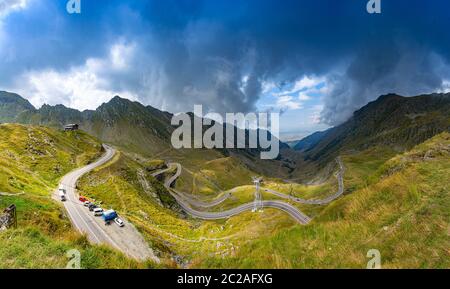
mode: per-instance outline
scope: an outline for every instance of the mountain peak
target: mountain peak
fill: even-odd
[[[35,109],[33,105],[29,101],[17,94],[4,91],[0,91],[0,122],[11,122],[15,121],[16,117],[20,114],[25,111],[34,111]]]
[[[394,93],[390,93],[383,95],[379,96],[379,98],[375,101],[380,101],[389,99],[393,99],[404,98],[404,97]]]
[[[126,98],[121,97],[118,95],[114,96],[108,103],[132,103],[132,101]]]
[[[26,108],[27,109],[35,109],[33,105],[27,100],[21,96],[15,93],[11,93],[6,91],[0,91],[0,104],[18,104]]]
[[[120,97],[119,95],[115,95],[111,100],[112,101],[129,101],[128,99]]]
[[[98,107],[97,110],[101,110],[115,108],[119,108],[126,109],[136,103],[128,99],[120,97],[120,96],[117,95],[115,96],[107,102]]]

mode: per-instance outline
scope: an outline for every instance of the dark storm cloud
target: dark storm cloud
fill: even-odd
[[[342,75],[329,75],[329,84],[332,88],[330,92],[325,99],[325,105],[321,115],[323,121],[330,124],[337,124],[346,120],[354,111],[363,106],[368,102],[384,94],[395,93],[405,96],[411,96],[435,92],[439,92],[443,85],[443,79],[450,79],[450,71],[446,60],[431,50],[423,47],[417,47],[417,43],[410,43],[405,47],[406,43],[402,43],[401,47],[393,43],[388,49],[373,48],[359,53],[350,63]]]
[[[31,1],[32,8],[21,14],[8,17],[4,28],[9,38],[6,44],[0,47],[0,61],[1,85],[10,85],[23,71],[48,69],[63,72],[84,64],[90,58],[106,59],[110,57],[111,47],[118,43],[133,47],[133,53],[127,60],[131,69],[125,70],[102,68],[100,72],[103,79],[102,85],[108,90],[128,91],[138,96],[143,102],[172,111],[192,110],[193,104],[204,104],[206,108],[221,112],[244,111],[254,110],[264,82],[287,83],[310,74],[327,76],[332,89],[324,99],[323,122],[334,124],[343,121],[356,109],[383,93],[392,92],[409,95],[441,89],[443,80],[448,77],[447,64],[450,55],[450,38],[446,28],[450,26],[449,15],[450,5],[445,1],[399,1],[382,0],[383,11],[382,15],[369,15],[365,10],[366,0],[273,1],[263,0],[231,1],[170,0],[162,1],[105,1],[83,0],[82,15],[72,16],[64,12],[65,1]]]

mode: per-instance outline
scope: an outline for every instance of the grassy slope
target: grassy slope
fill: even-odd
[[[191,267],[261,268],[346,267],[364,268],[367,262],[366,253],[371,248],[381,250],[383,267],[449,267],[448,210],[450,203],[448,185],[441,181],[450,177],[448,147],[450,143],[449,134],[443,134],[417,147],[411,152],[394,157],[391,150],[382,148],[342,156],[347,169],[345,176],[346,195],[327,206],[296,205],[309,215],[316,217],[309,226],[300,226],[284,213],[273,209],[266,209],[261,213],[245,213],[226,220],[208,222],[182,217],[169,209],[160,207],[152,198],[145,194],[136,172],[143,169],[148,161],[122,154],[112,165],[99,169],[84,177],[80,185],[85,192],[113,207],[135,224],[168,265],[176,265],[169,259],[177,259],[179,264]],[[226,159],[210,160],[207,169],[196,163],[197,169],[187,169],[206,189],[197,191],[198,195],[208,200],[215,185],[226,191],[234,182],[244,182],[252,174],[239,176],[242,172]],[[337,190],[336,180],[332,178],[324,184],[311,186],[284,184],[272,179],[264,185],[287,193],[292,192],[303,198],[322,198]],[[253,187],[243,186],[234,193],[231,199],[210,210],[226,209],[253,200]],[[147,174],[147,178],[155,191],[165,190]],[[236,173],[237,179],[228,179],[223,171],[229,168]],[[429,150],[434,158],[422,160]],[[264,199],[278,199],[268,194],[264,194]],[[180,186],[192,187],[187,181]]]
[[[261,214],[245,213],[231,219],[207,222],[194,219],[181,215],[168,208],[160,206],[151,193],[147,194],[137,175],[138,170],[142,171],[149,162],[127,154],[121,153],[112,163],[88,174],[80,180],[79,187],[84,194],[103,202],[104,206],[111,206],[123,216],[132,222],[139,229],[166,266],[187,266],[193,260],[207,256],[212,256],[224,254],[230,254],[236,250],[240,243],[249,238],[257,238],[263,234],[269,234],[277,227],[292,226],[293,222],[289,217],[279,211],[269,210]],[[152,187],[152,191],[158,195],[165,195],[165,189],[147,173],[146,178]],[[220,179],[210,177],[211,182],[220,183]],[[216,161],[221,163],[225,160],[220,159]],[[177,260],[178,265],[173,260]]]
[[[443,180],[450,180],[450,134],[444,133],[416,147],[412,151],[395,157],[380,166],[370,178],[369,184],[338,200],[324,209],[311,224],[305,227],[298,226],[279,230],[272,236],[262,238],[242,245],[235,257],[229,258],[209,258],[205,260],[198,260],[197,267],[266,267],[291,268],[344,267],[365,268],[367,261],[366,254],[369,249],[378,249],[381,253],[383,268],[446,268],[450,267],[449,209],[450,205],[449,184]]]
[[[7,124],[0,126],[0,192],[13,193],[25,193],[17,196],[0,196],[0,209],[14,203],[17,207],[18,221],[18,229],[13,229],[0,233],[0,268],[60,268],[65,267],[68,260],[65,255],[68,250],[77,249],[82,253],[82,267],[86,268],[115,267],[138,267],[143,265],[127,259],[123,255],[103,246],[93,246],[88,243],[85,237],[74,232],[61,206],[51,199],[51,191],[56,188],[58,181],[64,174],[97,158],[100,154],[100,143],[95,139],[82,132],[65,133],[47,128]]]
[[[222,192],[233,188],[237,186],[244,185],[251,183],[251,177],[255,175],[238,160],[231,157],[227,157],[225,158],[219,158],[205,162],[202,167],[196,170],[191,170],[184,167],[185,174],[189,174],[192,178],[192,186],[190,190],[182,187],[178,184],[178,188],[185,189],[184,191],[196,195],[201,198],[206,199],[209,197],[215,197]]]
[[[213,150],[200,150],[196,149],[186,150],[178,150],[170,149],[162,153],[150,157],[155,158],[159,158],[181,163],[184,168],[180,177],[177,181],[177,188],[183,191],[198,195],[200,197],[214,197],[221,190],[226,190],[242,184],[248,183],[252,175],[251,171],[242,164],[237,158],[225,157],[217,151]]]
[[[241,245],[248,241],[270,236],[283,228],[288,228],[295,226],[295,222],[286,214],[278,210],[268,209],[261,213],[254,214],[250,212],[245,213],[226,220],[211,221],[205,222],[180,215],[167,208],[161,207],[152,195],[152,191],[159,196],[166,195],[164,188],[146,172],[146,177],[152,188],[150,193],[146,195],[145,190],[138,177],[138,171],[144,171],[151,163],[161,163],[155,160],[151,161],[137,155],[121,153],[107,166],[95,170],[81,179],[79,185],[84,194],[103,202],[104,206],[114,208],[122,215],[134,223],[144,235],[151,246],[168,265],[176,265],[170,260],[176,257],[181,265],[196,266],[197,259],[202,259],[208,256],[232,256]],[[252,173],[233,158],[217,158],[201,164],[194,161],[189,168],[182,167],[184,172],[190,179],[186,177],[177,182],[177,187],[188,192],[192,192],[202,199],[207,200],[216,196],[220,192],[246,183],[233,193],[233,197],[222,204],[206,210],[214,211],[232,208],[240,204],[252,201],[254,188],[251,184]],[[330,194],[330,190],[335,189],[334,182],[310,187],[296,185],[298,195],[304,197],[317,197]],[[291,186],[280,184],[275,186],[282,191]],[[271,195],[265,194],[264,199],[276,199]]]

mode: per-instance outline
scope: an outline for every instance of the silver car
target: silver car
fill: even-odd
[[[94,216],[102,216],[103,214],[103,209],[101,208],[97,208],[95,209],[94,210]]]
[[[125,224],[124,224],[123,220],[119,218],[115,218],[114,221],[119,227],[124,227]]]

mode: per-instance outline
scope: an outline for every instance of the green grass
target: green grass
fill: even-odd
[[[395,151],[385,147],[375,147],[353,154],[347,154],[342,157],[342,161],[344,162],[346,169],[345,175],[346,191],[351,192],[363,188],[377,180],[376,176],[374,174],[384,163],[397,154]]]
[[[147,194],[139,180],[137,174],[139,170],[143,171],[148,161],[139,162],[135,158],[121,152],[113,161],[106,165],[93,171],[82,178],[79,183],[80,190],[89,197],[102,201],[104,207],[112,207],[129,220],[140,230],[153,249],[159,256],[165,266],[195,266],[190,263],[197,258],[208,255],[212,256],[224,252],[231,252],[237,248],[238,244],[252,236],[252,238],[257,238],[262,234],[269,233],[268,226],[274,228],[284,223],[291,226],[294,224],[288,216],[275,210],[268,210],[260,214],[245,213],[227,220],[211,221],[203,221],[184,216],[180,209],[164,202],[162,207],[154,196],[169,196],[161,184],[154,180],[148,172],[146,176],[154,194]],[[184,264],[175,264],[172,259],[176,256],[181,257]],[[236,206],[237,199],[231,205]]]
[[[378,249],[381,253],[383,268],[448,268],[450,264],[449,213],[450,199],[448,182],[442,181],[450,179],[450,134],[443,134],[405,154],[394,158],[386,163],[384,170],[392,173],[379,178],[372,184],[332,203],[308,226],[296,226],[279,230],[271,236],[261,238],[243,244],[236,256],[229,258],[208,258],[198,261],[198,267],[228,268],[365,268],[368,260],[365,255],[369,249]],[[424,161],[423,156],[430,150],[435,157]]]
[[[55,187],[62,176],[71,170],[75,168],[86,164],[97,158],[100,154],[100,144],[93,138],[82,132],[74,132],[66,133],[42,127],[33,127],[7,124],[9,125],[0,125],[0,189],[7,192],[19,192],[23,191],[33,193],[43,193],[43,188],[47,188]]]
[[[0,210],[14,203],[17,207],[18,229],[12,228],[4,232],[0,232],[0,268],[64,268],[69,260],[66,255],[67,251],[74,249],[80,250],[81,256],[81,264],[83,268],[145,268],[152,264],[139,263],[127,258],[122,254],[106,246],[95,246],[88,243],[86,237],[79,234],[73,229],[61,205],[51,199],[51,192],[56,188],[60,178],[68,172],[80,166],[90,163],[101,155],[101,144],[94,138],[80,131],[67,133],[48,128],[7,124],[0,126],[0,192],[19,194],[15,196],[0,196]]]
[[[28,226],[13,230],[9,230],[0,234],[0,269],[23,268],[35,269],[56,268],[65,268],[70,260],[67,254],[70,250],[78,250],[80,253],[81,268],[87,269],[94,268],[146,268],[151,266],[151,264],[143,264],[127,258],[124,255],[105,246],[93,246],[89,244],[86,237],[75,233],[67,234],[62,234],[57,237],[50,236],[43,231],[40,227],[32,226]]]
[[[124,153],[116,157],[113,162],[85,176],[80,183],[81,189],[90,196],[117,210],[136,225],[149,243],[163,261],[164,266],[179,266],[196,268],[365,268],[368,260],[366,256],[368,249],[378,249],[382,255],[382,266],[386,268],[445,268],[450,266],[448,229],[450,200],[448,183],[442,181],[450,178],[448,146],[450,142],[448,134],[443,134],[401,155],[395,156],[391,150],[380,148],[342,156],[346,168],[345,179],[345,195],[327,206],[318,206],[294,204],[307,214],[314,217],[313,222],[306,226],[296,224],[286,213],[273,209],[266,209],[260,213],[247,212],[226,220],[212,221],[203,221],[184,216],[176,208],[170,208],[168,204],[160,206],[154,196],[165,196],[164,188],[147,173],[146,177],[155,195],[146,194],[137,176],[137,171],[144,170],[148,160],[141,161]],[[221,158],[208,161],[209,167],[196,162],[185,170],[186,177],[178,181],[177,188],[189,188],[205,200],[216,197],[218,193],[234,186],[232,182],[248,184],[246,180],[252,173],[244,174],[226,159]],[[328,181],[320,185],[307,186],[298,184],[285,184],[270,178],[264,186],[269,187],[304,198],[323,198],[335,192],[337,188],[336,178],[332,177]],[[253,187],[244,185],[234,193],[232,198],[209,210],[225,210],[253,200]],[[263,199],[278,199],[272,195],[263,193]],[[228,168],[228,175],[236,172],[237,179],[226,178]],[[173,260],[174,256],[181,257],[182,262],[177,264]],[[433,157],[424,160],[426,154]]]
[[[162,169],[166,167],[165,161],[163,160],[150,160],[146,162],[145,163],[144,165],[146,170],[151,171],[156,171]]]
[[[186,266],[195,267],[199,261],[207,256],[226,255],[235,254],[238,248],[247,242],[270,236],[283,229],[290,228],[298,225],[286,213],[272,209],[267,209],[260,213],[247,212],[226,220],[210,221],[203,221],[180,215],[181,210],[166,205],[160,206],[155,198],[168,195],[163,187],[147,173],[146,178],[155,194],[146,194],[143,186],[138,179],[138,171],[144,171],[151,161],[121,152],[112,162],[92,172],[81,179],[79,186],[83,193],[97,200],[101,200],[104,206],[113,208],[135,224],[137,228],[141,231],[151,246],[163,260],[163,264],[174,265],[171,260],[176,256],[181,256]],[[180,179],[177,183],[177,188],[192,186],[198,188],[202,185],[205,189],[194,190],[197,196],[206,201],[216,197],[220,193],[237,185],[246,184],[233,193],[233,197],[207,211],[216,211],[229,209],[254,200],[254,186],[250,185],[252,173],[231,158],[220,158],[215,160],[208,161],[203,167],[208,169],[201,169],[194,171],[189,168],[183,168],[183,172],[191,176],[192,184],[188,183],[189,178]],[[307,198],[326,196],[332,193],[337,188],[334,177],[331,181],[321,185],[312,186],[294,185],[298,195]],[[282,191],[292,186],[271,181],[266,186],[276,187]],[[323,207],[310,207],[308,212],[322,211]],[[272,195],[264,193],[264,199],[278,199]],[[168,171],[167,176],[175,173]]]

